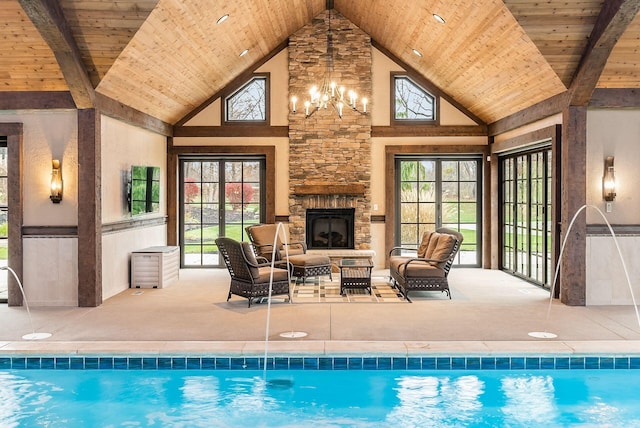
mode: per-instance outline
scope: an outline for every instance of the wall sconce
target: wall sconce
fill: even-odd
[[[605,158],[605,164],[603,180],[603,199],[609,202],[614,201],[616,196],[616,184],[614,172],[614,157],[610,156]]]
[[[60,203],[62,199],[63,195],[63,183],[61,171],[60,161],[53,159],[52,162],[51,192],[50,198],[53,203]]]

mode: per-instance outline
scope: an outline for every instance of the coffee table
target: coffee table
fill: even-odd
[[[346,289],[368,289],[370,295],[371,293],[371,274],[373,266],[371,259],[365,258],[344,258],[338,264],[341,273],[340,290],[340,294],[344,295]]]

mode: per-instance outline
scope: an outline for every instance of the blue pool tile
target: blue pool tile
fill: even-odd
[[[128,369],[128,358],[124,357],[114,357],[113,360],[113,368],[117,370],[124,370]]]
[[[629,369],[629,358],[627,357],[616,357],[615,360],[615,369]]]
[[[41,368],[40,359],[41,358],[35,357],[28,357],[26,360],[26,368],[29,369],[39,369]]]
[[[0,369],[10,369],[11,367],[11,358],[7,358],[3,357],[1,358],[0,359]]]
[[[201,360],[201,368],[205,370],[211,370],[215,369],[215,358],[211,357],[203,357]],[[272,359],[270,359],[271,361],[272,363]]]
[[[614,367],[614,359],[611,357],[600,357],[600,369],[613,369]]]
[[[514,370],[523,370],[525,367],[525,358],[523,357],[512,357],[511,360],[511,369]]]
[[[422,363],[421,358],[417,357],[408,357],[407,360],[407,369],[412,370],[420,370],[422,367]]]
[[[404,357],[396,357],[392,358],[392,369],[395,370],[406,370],[407,366],[407,359]]]
[[[600,367],[600,361],[599,357],[586,357],[585,360],[585,369],[599,369]]]
[[[422,369],[425,370],[435,370],[436,368],[436,358],[434,357],[423,357],[422,360]]]
[[[141,370],[142,368],[142,358],[138,357],[130,357],[132,358],[128,358],[128,368],[131,370]]]
[[[143,370],[157,370],[158,368],[157,358],[151,357],[146,357],[142,358],[142,366]]]
[[[555,368],[556,370],[560,370],[569,369],[570,367],[570,358],[568,357],[556,357],[555,360]]]
[[[80,370],[84,369],[84,358],[80,357],[71,357],[70,360],[70,369],[75,370]]]
[[[551,357],[542,357],[540,360],[540,368],[544,370],[551,370],[555,369],[555,358]]]
[[[478,357],[470,357],[466,358],[466,366],[467,370],[480,370],[481,368],[481,359]]]
[[[186,358],[184,357],[173,357],[172,360],[172,368],[175,370],[181,370],[186,369]]]
[[[333,358],[327,357],[320,357],[318,363],[319,370],[333,370]]]
[[[525,368],[528,370],[537,370],[541,368],[541,364],[540,359],[539,357],[526,357],[525,360]]]
[[[436,360],[436,369],[439,370],[450,370],[451,368],[451,358],[449,357],[437,357]]]
[[[451,359],[451,369],[456,370],[464,370],[467,368],[466,365],[466,358],[462,357],[454,357],[452,358]]]
[[[109,357],[103,357],[99,358],[99,369],[104,370],[109,370],[114,368],[114,359]]]
[[[276,357],[275,360],[275,369],[278,370],[288,370],[289,368],[289,359],[284,357]]]
[[[241,370],[245,368],[244,358],[241,358],[235,357],[230,359],[230,368],[233,370]]]
[[[267,357],[266,364],[266,369],[269,370],[274,370],[275,366],[274,358],[272,357]],[[258,362],[259,366],[259,369],[264,370],[265,368],[265,360],[263,356],[261,359],[260,357]]]
[[[26,358],[22,357],[13,357],[12,360],[12,369],[25,369],[26,367]]]
[[[509,370],[511,367],[511,362],[509,357],[497,357],[495,360],[495,368],[498,370]]]
[[[55,359],[52,357],[45,357],[41,358],[40,368],[49,370],[51,369],[55,369]]]
[[[86,357],[85,359],[84,366],[85,364],[85,369],[89,369],[93,370],[95,369],[99,369],[99,358],[95,357]]]
[[[632,369],[640,369],[640,357],[631,357],[629,360],[629,368]]]
[[[55,360],[56,369],[69,369],[70,367],[70,358],[66,357],[57,357]]]
[[[260,358],[245,358],[245,364],[244,368],[246,369],[253,370],[258,370],[263,368],[260,364]]]
[[[363,360],[363,369],[366,370],[377,370],[377,358],[373,357],[364,357]]]
[[[390,370],[392,367],[392,361],[391,357],[379,357],[378,360],[377,367],[378,365],[378,370]]]
[[[215,366],[217,370],[228,370],[232,367],[231,366],[230,358],[226,357],[218,357],[220,358],[215,358]]]
[[[296,357],[291,357],[289,360],[289,368],[292,370],[301,370],[304,368],[303,359],[304,358]]]
[[[172,369],[172,361],[171,357],[158,357],[157,360],[157,368],[160,370],[168,370]]]
[[[308,357],[307,357],[303,359],[304,369],[307,370],[318,370],[318,358]]]
[[[571,357],[570,360],[570,369],[585,369],[585,358],[583,357]]]
[[[197,370],[201,369],[201,359],[198,357],[190,357],[188,358],[187,359],[187,364],[186,366],[188,370]]]
[[[350,357],[352,358],[348,358],[348,369],[351,370],[362,370],[362,358],[354,357]]]
[[[335,357],[333,363],[334,370],[347,370],[348,368],[348,359],[345,357]]]
[[[481,369],[484,370],[495,370],[496,366],[496,359],[492,357],[485,357],[481,358]]]

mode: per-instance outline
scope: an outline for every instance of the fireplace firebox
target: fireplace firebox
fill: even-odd
[[[355,208],[315,208],[306,210],[306,241],[308,249],[354,249],[354,230]]]

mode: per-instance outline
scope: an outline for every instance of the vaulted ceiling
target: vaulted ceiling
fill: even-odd
[[[270,53],[327,7],[325,0],[0,0],[0,92],[33,91],[70,91],[78,108],[91,107],[96,92],[173,125]],[[491,123],[576,87],[588,95],[593,88],[640,88],[640,20],[637,16],[640,0],[364,0],[334,0],[334,8],[370,35],[378,45],[425,77],[486,123]],[[444,25],[434,20],[433,13],[445,18]],[[219,25],[215,22],[226,13],[230,18]],[[421,58],[413,53],[413,49],[422,52]],[[246,56],[238,54],[248,48]]]

